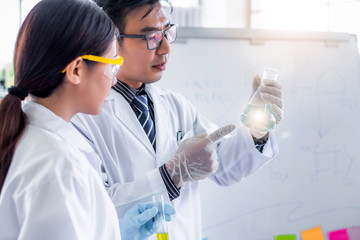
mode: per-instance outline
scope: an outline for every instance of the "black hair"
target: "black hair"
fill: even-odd
[[[164,2],[168,3],[170,7],[172,12],[173,8],[170,0],[94,0],[108,15],[112,20],[118,29],[120,33],[124,33],[124,31],[126,24],[126,18],[129,13],[136,9],[149,4],[149,9],[143,17],[144,18],[149,15],[151,11],[155,8],[156,4],[160,2]]]
[[[42,0],[30,11],[19,30],[15,46],[14,61],[15,85],[18,89],[22,89],[35,96],[41,98],[50,96],[54,90],[62,84],[65,74],[61,72],[68,64],[81,55],[90,54],[101,56],[108,48],[110,44],[118,34],[117,29],[110,19],[95,3],[88,0]],[[0,108],[0,191],[1,191],[16,146],[27,123],[27,118],[21,107],[21,99],[13,94],[8,94],[1,100]]]

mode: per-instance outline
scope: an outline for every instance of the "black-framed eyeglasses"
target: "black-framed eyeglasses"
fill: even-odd
[[[163,31],[159,31],[151,32],[150,33],[141,35],[142,34],[120,34],[120,37],[131,38],[141,38],[146,39],[147,44],[147,48],[150,50],[158,49],[161,45],[163,40],[164,35],[169,44],[174,42],[176,40],[177,32],[177,25],[171,23],[170,27]]]

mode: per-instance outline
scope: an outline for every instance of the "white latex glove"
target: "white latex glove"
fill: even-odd
[[[217,160],[218,158],[216,150],[217,146],[216,141],[233,131],[236,127],[233,125],[228,125],[217,130],[209,135],[205,134],[192,137],[183,141],[180,145],[174,157],[165,164],[167,170],[170,176],[177,187],[182,187],[187,182],[204,179],[216,171],[219,164]]]
[[[276,120],[276,124],[278,125],[282,119],[283,117],[283,105],[282,92],[282,88],[279,82],[274,80],[264,79],[263,81],[263,85],[259,86],[261,82],[261,77],[259,74],[254,77],[253,82],[252,96],[255,94],[256,90],[259,90],[262,100],[269,104],[270,104],[271,111],[273,112]],[[260,132],[250,129],[252,136],[258,139],[264,137],[269,133],[267,132]]]

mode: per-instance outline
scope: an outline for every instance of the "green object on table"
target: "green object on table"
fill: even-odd
[[[276,235],[274,239],[275,240],[296,240],[296,235],[294,234],[290,234],[292,235]]]

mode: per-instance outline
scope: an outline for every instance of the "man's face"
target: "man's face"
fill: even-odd
[[[153,50],[147,50],[147,43],[145,39],[137,38],[122,38],[122,46],[118,46],[118,54],[124,58],[124,63],[117,74],[117,78],[136,89],[140,87],[144,83],[152,83],[160,80],[168,59],[170,51],[170,47],[164,36],[161,46],[157,49]],[[158,3],[156,7],[144,19],[143,17],[149,9],[149,5],[146,5],[131,12],[126,18],[125,30],[120,34],[145,34],[156,31],[162,31],[168,28],[170,24],[166,10]]]

